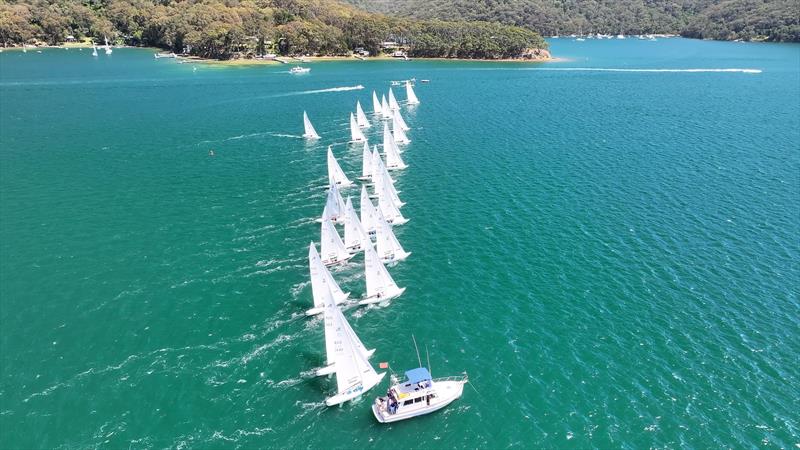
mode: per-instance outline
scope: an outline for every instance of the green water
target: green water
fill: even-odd
[[[800,46],[671,40],[577,41],[553,40],[553,53],[570,61],[541,65],[410,61],[319,63],[305,76],[289,76],[286,66],[216,67],[153,59],[151,50],[123,49],[93,59],[87,51],[2,52],[0,58],[0,442],[4,448],[681,448],[793,448],[800,444],[800,266]],[[327,409],[322,401],[335,389],[335,380],[311,376],[325,360],[321,322],[303,317],[311,301],[306,255],[308,242],[320,238],[316,219],[324,204],[325,148],[330,143],[349,175],[360,171],[361,148],[346,146],[348,113],[359,98],[369,111],[371,91],[412,76],[432,82],[416,86],[422,105],[403,111],[412,141],[402,156],[411,167],[396,176],[408,223],[395,231],[411,258],[389,269],[406,293],[386,307],[348,310],[344,313],[365,344],[397,371],[417,365],[411,335],[428,348],[434,377],[469,372],[473,387],[443,412],[392,425],[377,424],[369,409],[371,399],[387,388],[386,381],[358,402]],[[362,255],[333,275],[355,298],[364,292]],[[302,139],[302,111],[307,109],[323,140],[308,146]],[[760,73],[627,70],[754,68]],[[308,92],[360,85],[364,90]]]

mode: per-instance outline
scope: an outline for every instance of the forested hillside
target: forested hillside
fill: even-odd
[[[800,41],[800,0],[504,0],[347,0],[357,6],[399,17],[412,17],[422,19],[436,18],[446,20],[481,20],[524,26],[545,35],[583,33],[636,34],[663,33],[680,34],[689,37],[729,40],[738,39],[765,39],[775,41]]]
[[[58,45],[70,37],[79,41],[88,38],[101,43],[106,37],[113,42],[156,47],[212,58],[226,59],[270,52],[290,54],[345,55],[358,48],[367,49],[372,55],[379,54],[383,41],[394,41],[411,56],[478,58],[496,59],[521,57],[528,49],[548,47],[540,35],[528,29],[494,23],[474,23],[394,18],[362,11],[351,5],[329,0],[60,0],[0,1],[0,43],[6,46],[41,42]]]

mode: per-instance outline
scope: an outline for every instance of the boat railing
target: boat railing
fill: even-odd
[[[462,374],[464,375],[459,375],[439,378],[435,378],[432,380],[434,383],[441,382],[455,381],[462,382],[468,382],[468,378],[467,374]]]

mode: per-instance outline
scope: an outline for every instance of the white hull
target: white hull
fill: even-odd
[[[360,305],[366,305],[384,302],[391,300],[400,296],[405,292],[406,288],[400,288],[398,291],[392,294],[379,297],[376,296],[364,298],[357,303]]]
[[[396,253],[392,255],[389,257],[382,257],[380,258],[381,262],[386,263],[384,264],[389,263],[403,261],[411,255],[411,252],[406,252],[402,253]]]
[[[386,402],[381,402],[382,398],[378,398],[372,405],[372,410],[375,417],[380,423],[391,423],[431,413],[439,410],[445,407],[460,397],[463,393],[464,382],[460,381],[443,381],[439,382],[435,382],[436,390],[436,396],[430,402],[430,406],[426,402],[422,402],[401,408],[395,414],[390,414],[386,408]]]
[[[325,402],[327,406],[334,406],[356,398],[360,396],[382,381],[386,373],[385,372],[377,375],[377,377],[350,391],[332,396],[332,397],[327,398]]]
[[[312,316],[320,314],[324,312],[324,306],[319,306],[321,307],[315,307],[308,310],[305,313],[306,316]],[[334,303],[338,305],[344,303],[351,293],[347,292],[344,297]]]
[[[394,226],[397,225],[402,225],[410,221],[410,219],[404,217],[401,219],[387,219],[387,223]]]
[[[356,255],[352,254],[351,254],[349,255],[343,259],[336,259],[332,260],[328,259],[323,259],[322,262],[325,266],[330,266],[338,264],[344,264]]]

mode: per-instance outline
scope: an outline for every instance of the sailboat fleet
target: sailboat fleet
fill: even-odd
[[[406,288],[398,286],[387,267],[406,260],[412,254],[403,248],[393,229],[410,221],[400,212],[405,203],[401,200],[392,175],[409,167],[401,156],[401,147],[411,143],[407,133],[410,129],[401,114],[401,105],[390,87],[388,97],[372,92],[372,118],[383,122],[381,144],[370,145],[365,131],[374,127],[358,99],[354,111],[349,114],[350,143],[360,145],[362,158],[359,176],[348,177],[334,154],[332,145],[326,148],[328,179],[326,200],[321,217],[316,221],[320,223],[319,253],[314,242],[309,245],[308,260],[313,304],[306,312],[307,316],[323,315],[326,359],[325,365],[314,372],[319,376],[331,375],[336,377],[336,393],[325,400],[327,406],[338,405],[361,396],[382,381],[386,372],[378,373],[369,361],[374,350],[367,350],[342,313],[341,304],[361,305],[384,304],[402,295]],[[360,253],[364,254],[365,291],[360,299],[349,301],[350,293],[342,291],[328,267],[346,264]],[[462,382],[442,384],[452,395],[457,390],[459,395],[441,396],[434,409],[416,408],[414,415],[407,409],[401,414],[397,403],[389,399],[378,399],[373,407],[376,418],[382,422],[394,421],[433,411],[458,398],[466,380],[465,376]],[[317,141],[320,137],[304,110],[304,139]],[[343,197],[341,193],[355,187],[354,179],[361,182],[358,213],[351,196]],[[420,103],[410,82],[406,82],[406,105],[416,105]],[[426,392],[430,397],[437,381],[429,379],[430,387]],[[340,225],[343,229],[341,235],[337,229]]]

